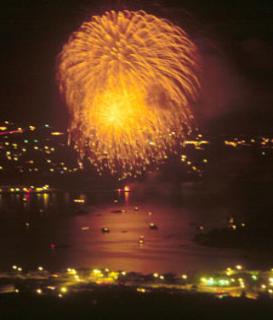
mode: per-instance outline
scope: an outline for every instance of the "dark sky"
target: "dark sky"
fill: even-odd
[[[66,109],[59,96],[55,80],[56,57],[70,33],[77,29],[82,22],[94,14],[98,14],[113,8],[142,9],[168,19],[185,28],[198,45],[203,58],[203,88],[200,100],[194,108],[194,112],[202,130],[217,134],[228,133],[273,133],[273,43],[273,1],[267,1],[172,1],[135,1],[45,0],[28,1],[24,0],[1,1],[0,14],[0,22],[1,48],[0,53],[1,83],[0,90],[1,100],[0,119],[6,118],[27,121],[50,122],[62,128],[66,127],[68,117]]]

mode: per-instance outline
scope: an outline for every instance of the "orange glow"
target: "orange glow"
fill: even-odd
[[[74,199],[73,202],[76,203],[84,204],[85,202],[85,200],[83,199]]]
[[[125,187],[124,185],[124,192],[130,192],[131,191],[130,187],[126,185]]]
[[[73,34],[63,48],[59,58],[59,68],[58,77],[60,89],[70,110],[71,118],[69,133],[69,139],[82,158],[85,154],[101,175],[106,170],[122,178],[140,175],[152,164],[157,164],[166,160],[169,152],[175,152],[177,145],[182,143],[193,127],[193,118],[190,107],[197,97],[199,89],[197,48],[182,29],[167,21],[141,11],[110,11],[101,16],[95,16],[83,24],[78,31]]]
[[[51,132],[51,135],[54,136],[59,136],[64,134],[61,132]]]

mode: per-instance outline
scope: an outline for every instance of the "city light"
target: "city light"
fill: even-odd
[[[94,289],[94,285],[99,286],[120,286],[121,283],[127,287],[135,288],[138,293],[146,293],[155,290],[179,290],[182,292],[196,292],[205,293],[218,296],[219,293],[235,298],[241,297],[243,295],[250,299],[258,299],[260,295],[266,292],[273,298],[273,276],[268,276],[268,271],[251,270],[238,268],[232,269],[228,268],[222,271],[204,275],[199,278],[195,274],[188,275],[184,273],[179,275],[174,274],[170,281],[167,275],[156,272],[146,275],[134,272],[118,271],[114,271],[108,268],[103,268],[83,269],[67,268],[65,272],[59,272],[58,274],[45,272],[41,273],[44,269],[41,265],[34,271],[21,271],[20,278],[22,283],[20,292],[15,286],[14,292],[19,294],[24,292],[33,281],[33,289],[36,294],[41,295],[54,294],[59,298],[63,298],[69,291],[74,294],[88,289],[88,284]],[[6,276],[2,271],[2,274],[12,283],[16,283],[19,275],[16,272],[12,274],[7,272]],[[39,274],[40,286],[35,288],[35,280]],[[12,269],[18,271],[18,267],[13,264]],[[232,275],[227,275],[227,271],[232,270]],[[80,286],[85,283],[85,290]],[[50,278],[51,284],[47,285]],[[0,294],[2,289],[0,285]],[[24,288],[24,280],[26,284]]]

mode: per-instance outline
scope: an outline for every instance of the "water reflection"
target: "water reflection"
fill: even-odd
[[[43,193],[42,196],[43,205],[44,209],[48,209],[49,203],[49,194],[47,193]]]
[[[50,268],[64,268],[70,266],[79,267],[99,266],[145,272],[179,272],[193,270],[217,269],[231,264],[244,263],[244,259],[240,252],[229,250],[221,250],[201,247],[192,242],[196,223],[204,223],[208,225],[217,225],[226,218],[226,208],[217,207],[210,211],[197,207],[187,207],[179,202],[165,202],[158,199],[147,199],[137,197],[129,190],[118,190],[112,193],[75,194],[63,193],[54,193],[32,194],[27,199],[25,194],[12,195],[8,194],[1,194],[0,199],[1,222],[0,227],[0,246],[1,254],[0,267],[10,267],[13,263],[33,267],[42,264]],[[150,223],[158,225],[158,230],[151,230]],[[108,233],[102,232],[105,227],[110,229]],[[74,202],[74,199],[80,199],[84,202]]]

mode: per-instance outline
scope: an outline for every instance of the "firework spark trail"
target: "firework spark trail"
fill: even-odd
[[[141,11],[110,11],[101,16],[95,16],[81,26],[79,30],[72,34],[68,42],[64,46],[59,58],[58,78],[60,90],[66,101],[71,115],[70,134],[71,141],[82,157],[86,155],[101,175],[104,170],[109,170],[114,175],[118,175],[122,178],[139,175],[151,164],[157,164],[165,160],[169,152],[174,152],[178,143],[183,141],[191,130],[193,118],[190,109],[191,104],[196,100],[199,90],[197,49],[186,33],[180,28],[167,21]]]

